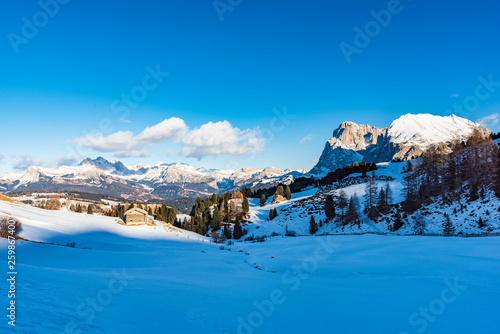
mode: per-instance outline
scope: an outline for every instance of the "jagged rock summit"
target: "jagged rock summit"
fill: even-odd
[[[333,132],[333,136],[326,144],[318,163],[310,172],[313,176],[320,177],[330,172],[356,162],[379,162],[390,161],[394,159],[407,160],[420,156],[427,148],[440,143],[449,143],[459,140],[465,140],[472,132],[476,128],[489,133],[487,129],[479,124],[455,115],[447,116],[438,116],[427,114],[407,114],[397,119],[387,128],[378,128],[367,125],[361,125],[351,122],[344,122]]]

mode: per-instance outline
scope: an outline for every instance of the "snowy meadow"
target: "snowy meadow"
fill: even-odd
[[[500,296],[500,237],[473,238],[409,236],[349,235],[312,236],[291,238],[279,236],[260,243],[238,243],[222,246],[189,232],[166,231],[161,225],[129,227],[117,224],[114,218],[58,211],[48,211],[21,204],[0,202],[0,213],[18,217],[24,224],[22,237],[55,245],[17,240],[17,330],[21,333],[134,333],[143,331],[173,333],[301,333],[308,331],[319,333],[495,333],[496,321],[495,316]],[[5,249],[8,243],[2,238],[1,245]],[[7,323],[2,322],[2,331],[7,329]],[[76,247],[66,247],[74,242]]]

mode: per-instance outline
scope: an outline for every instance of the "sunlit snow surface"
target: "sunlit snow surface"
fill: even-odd
[[[223,248],[191,233],[166,232],[162,227],[129,227],[117,224],[113,218],[58,211],[49,211],[22,205],[0,202],[0,213],[17,216],[25,225],[21,235],[28,239],[63,244],[75,242],[76,248],[17,241],[17,312],[16,333],[179,333],[415,333],[425,327],[425,333],[498,333],[498,315],[500,292],[500,237],[458,238],[403,236],[334,236],[289,238],[277,237],[262,243],[239,243]],[[1,238],[2,266],[6,268],[6,240]],[[0,333],[10,329],[5,316],[0,325]],[[430,308],[428,321],[420,312],[420,308]],[[2,301],[7,301],[5,288],[2,284]],[[125,283],[117,286],[116,275]],[[448,286],[455,286],[455,294]]]

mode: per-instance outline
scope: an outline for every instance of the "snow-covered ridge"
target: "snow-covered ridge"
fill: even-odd
[[[26,172],[18,174],[8,174],[0,177],[0,191],[40,190],[77,190],[89,192],[104,192],[111,195],[120,196],[132,196],[145,199],[154,198],[171,198],[187,196],[199,196],[231,190],[237,187],[249,186],[254,187],[271,187],[285,178],[292,180],[297,176],[301,176],[303,172],[288,169],[283,171],[275,167],[259,168],[243,168],[236,170],[223,170],[199,168],[183,163],[165,163],[159,162],[152,166],[142,164],[134,165],[128,165],[116,160],[110,161],[102,157],[94,159],[86,158],[78,166],[63,166],[56,168],[49,168],[34,166],[28,168]]]
[[[438,116],[427,114],[406,114],[393,121],[389,127],[383,128],[378,128],[367,125],[361,125],[351,122],[344,122],[333,132],[333,136],[326,144],[322,154],[316,166],[311,170],[311,174],[318,177],[349,164],[363,161],[378,163],[394,159],[407,160],[419,156],[430,147],[442,143],[450,143],[458,140],[466,140],[476,128],[485,133],[491,132],[479,124],[455,115],[447,116]]]
[[[444,117],[427,114],[406,114],[393,122],[387,129],[387,135],[393,143],[408,145],[418,145],[421,147],[427,147],[437,143],[450,142],[468,137],[475,128],[484,128],[479,124],[463,118],[453,115]]]

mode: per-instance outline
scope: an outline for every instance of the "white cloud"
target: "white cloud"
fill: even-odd
[[[188,127],[182,119],[176,117],[172,117],[161,122],[151,127],[148,127],[141,132],[135,139],[140,141],[149,142],[155,142],[165,140],[177,141],[188,131]]]
[[[308,141],[311,141],[313,139],[313,135],[312,134],[308,134],[299,141],[299,144],[302,144]]]
[[[12,165],[13,169],[18,170],[25,170],[32,166],[41,167],[51,168],[58,167],[66,165],[67,166],[72,166],[78,164],[78,159],[75,157],[64,157],[47,162],[46,160],[36,158],[30,154],[25,153],[12,157]]]
[[[183,137],[181,144],[184,146],[180,153],[185,156],[200,158],[206,156],[233,155],[241,155],[260,151],[264,144],[263,139],[257,137],[260,132],[258,128],[251,130],[241,130],[232,126],[228,121],[214,123],[210,122],[205,124],[200,127],[189,132]]]
[[[118,157],[142,157],[150,155],[146,146],[164,141],[179,142],[182,147],[180,154],[185,156],[201,158],[207,156],[232,155],[240,155],[258,151],[264,146],[264,140],[258,137],[260,132],[258,128],[242,130],[233,126],[227,121],[206,123],[200,127],[190,131],[183,119],[172,117],[150,127],[145,128],[141,133],[136,136],[130,131],[121,131],[105,136],[98,134],[88,135],[72,140],[80,145],[102,152],[111,152]]]
[[[495,113],[481,118],[477,120],[477,122],[486,127],[496,125],[500,120],[500,115],[499,113]]]
[[[73,141],[83,146],[92,148],[98,151],[107,152],[117,152],[129,150],[134,148],[137,144],[133,137],[133,133],[129,131],[124,132],[120,131],[106,136],[101,135],[103,134],[93,134],[78,138]]]
[[[15,155],[12,159],[12,165],[14,169],[19,170],[25,170],[29,167],[34,166],[44,166],[45,164],[44,160],[38,159],[27,153],[23,153],[23,154],[16,156]]]

